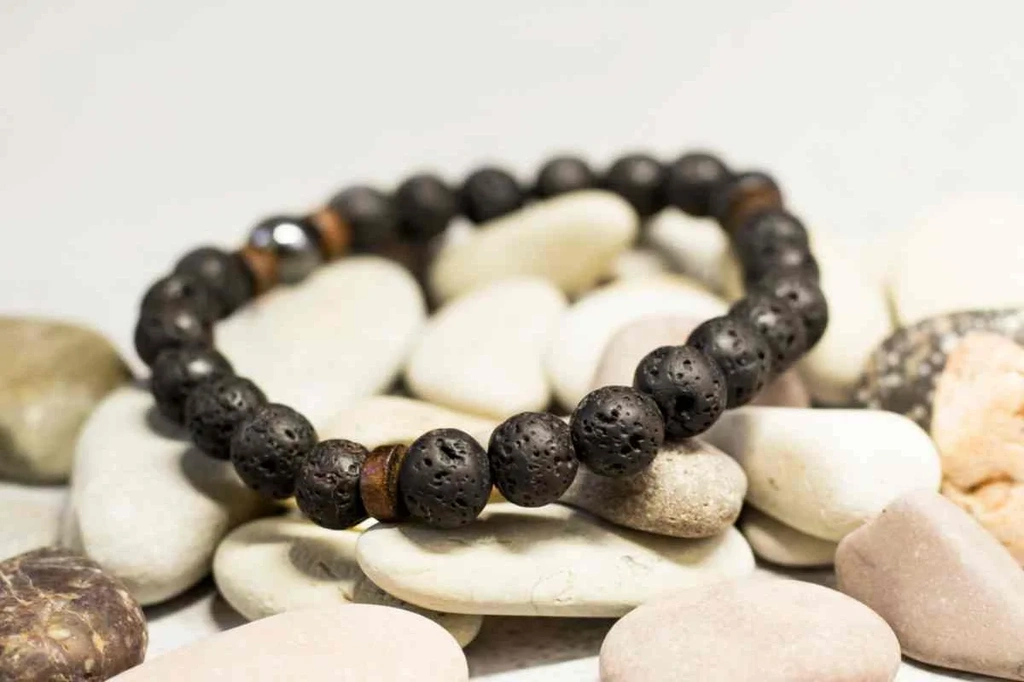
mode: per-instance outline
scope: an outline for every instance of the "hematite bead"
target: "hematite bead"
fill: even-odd
[[[486,453],[472,437],[458,429],[436,429],[423,434],[409,446],[399,474],[399,490],[404,504],[413,518],[437,528],[455,528],[471,523],[486,505],[491,489],[490,469]]]
[[[776,376],[790,368],[801,356],[807,348],[807,338],[804,323],[787,301],[767,292],[755,290],[732,306],[728,316],[745,320],[756,329],[772,350],[772,370]]]
[[[188,346],[164,350],[157,357],[153,365],[150,387],[160,413],[178,425],[184,424],[184,413],[185,403],[189,395],[196,387],[205,382],[233,374],[232,366],[225,357],[215,350],[204,346]]]
[[[715,361],[695,348],[687,346],[665,346],[656,349],[643,358],[637,367],[634,376],[634,389],[653,397],[664,417],[666,436],[670,438],[690,438],[704,432],[714,424],[727,406],[727,379]]]
[[[399,222],[399,215],[391,198],[378,190],[368,186],[358,185],[346,189],[338,193],[327,204],[340,215],[352,228],[354,247],[362,251],[373,250],[392,242],[398,238]]]
[[[306,418],[296,411],[284,405],[271,403],[258,408],[252,416],[240,425],[232,438],[230,449],[230,458],[236,471],[245,484],[264,496],[282,500],[293,495],[297,470],[303,459],[317,442],[315,430]]]
[[[212,297],[218,302],[220,317],[229,315],[249,300],[253,294],[253,284],[245,266],[238,255],[213,247],[208,246],[194,249],[181,258],[175,266],[174,272],[180,275],[191,276],[204,284]]]
[[[357,443],[340,439],[319,442],[309,453],[300,465],[295,485],[295,496],[298,507],[311,521],[324,528],[339,530],[351,527],[368,517],[359,492],[361,468],[368,455],[367,449]]]
[[[782,196],[779,187],[769,175],[758,171],[740,173],[727,181],[716,186],[712,193],[710,205],[711,213],[726,231],[731,233],[751,217],[759,213],[782,208]]]
[[[463,213],[474,223],[482,223],[502,216],[517,210],[523,205],[525,198],[524,193],[515,177],[500,168],[484,167],[470,173],[464,181],[460,191],[460,200]]]
[[[772,352],[764,338],[745,320],[729,315],[708,320],[695,328],[686,343],[709,356],[720,368],[725,377],[728,398],[726,407],[735,408],[744,405],[753,399],[771,377]]]
[[[141,312],[152,311],[162,308],[182,306],[190,307],[205,320],[216,321],[220,316],[221,305],[212,295],[207,285],[198,278],[190,274],[173,273],[158,280],[150,286],[144,295],[140,307]]]
[[[258,408],[266,404],[266,396],[254,383],[244,377],[228,376],[202,383],[191,392],[186,400],[184,409],[185,421],[193,442],[201,451],[214,458],[226,460],[230,458],[230,442],[238,426],[253,415]]]
[[[408,517],[408,511],[404,506],[399,493],[398,478],[407,450],[405,444],[387,444],[373,449],[363,464],[359,486],[361,500],[369,515],[382,522],[400,521]]]
[[[213,334],[211,322],[186,303],[159,307],[142,311],[134,333],[134,344],[139,357],[148,365],[152,365],[161,352],[168,349],[194,345],[212,346]]]
[[[664,440],[665,425],[657,404],[651,397],[626,386],[607,386],[591,392],[582,399],[571,416],[570,429],[576,458],[596,474],[617,477],[636,474],[651,464]]]
[[[815,279],[798,272],[770,273],[757,284],[754,290],[768,292],[786,301],[803,322],[806,333],[806,349],[809,350],[814,347],[823,335],[827,326],[829,315],[828,305],[824,295]]]
[[[701,217],[709,215],[712,192],[717,186],[731,178],[731,173],[722,161],[710,154],[698,152],[685,154],[665,168],[664,191],[667,203],[678,208],[691,215]]]
[[[742,263],[744,271],[744,280],[748,285],[755,284],[770,273],[791,272],[799,272],[818,281],[820,275],[818,264],[808,247],[794,244],[787,244],[783,243],[770,250],[765,250]]]
[[[395,192],[395,202],[400,216],[402,233],[412,241],[425,242],[442,233],[459,211],[458,198],[442,179],[433,174],[417,174],[404,181]]]
[[[280,282],[290,284],[298,283],[314,271],[323,261],[316,229],[305,220],[284,216],[276,216],[261,221],[251,230],[248,244],[258,249],[263,249],[273,252],[277,257]]]
[[[606,172],[602,180],[602,186],[617,193],[630,203],[641,217],[648,217],[665,207],[664,188],[664,169],[661,163],[649,155],[641,154],[631,154],[618,158]]]
[[[597,186],[597,178],[595,173],[585,161],[580,158],[571,156],[561,156],[552,159],[545,163],[539,171],[534,187],[534,194],[541,198],[548,198],[570,192],[591,188]]]
[[[491,435],[488,450],[492,479],[504,497],[514,504],[525,507],[537,507],[557,501],[573,482],[578,468],[578,462],[573,452],[569,427],[563,420],[549,413],[519,413],[505,421]]]

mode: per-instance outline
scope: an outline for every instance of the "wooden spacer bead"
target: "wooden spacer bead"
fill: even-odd
[[[309,221],[315,228],[319,236],[320,249],[326,261],[339,258],[350,249],[352,241],[352,228],[338,212],[328,207],[324,207],[309,216]]]
[[[252,277],[254,294],[258,295],[264,293],[277,285],[279,278],[279,267],[277,255],[270,251],[248,245],[239,250],[238,254]]]
[[[728,233],[732,233],[754,215],[771,210],[782,210],[783,200],[780,190],[773,180],[764,174],[755,172],[740,175],[724,189],[725,193],[720,198],[719,214],[717,216],[721,223]]]
[[[400,521],[408,517],[408,513],[401,501],[398,488],[399,473],[407,451],[407,446],[403,444],[386,444],[373,449],[365,460],[361,471],[359,487],[361,499],[368,514],[379,521],[386,522]]]

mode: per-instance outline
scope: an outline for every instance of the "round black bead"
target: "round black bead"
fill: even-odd
[[[710,212],[727,231],[732,232],[753,216],[766,211],[782,209],[782,192],[772,177],[760,171],[748,171],[733,176],[727,180],[716,185],[711,195],[710,204]]]
[[[770,273],[756,284],[755,290],[767,292],[787,302],[803,322],[806,333],[806,349],[809,350],[814,347],[823,335],[827,326],[829,315],[828,305],[824,295],[815,278],[799,272],[785,271],[777,273]]]
[[[602,184],[605,188],[617,193],[630,203],[641,217],[648,217],[665,207],[664,188],[664,169],[661,163],[649,155],[641,154],[630,154],[620,158],[612,164],[603,177]]]
[[[152,365],[160,353],[167,349],[194,345],[213,346],[213,334],[211,321],[200,314],[187,303],[149,308],[142,311],[134,333],[134,344],[139,357],[148,365]]]
[[[651,397],[626,386],[607,386],[591,392],[582,399],[571,416],[570,427],[573,445],[577,458],[596,474],[617,477],[635,474],[647,467],[653,460],[665,438],[665,423],[657,405]]]
[[[399,214],[391,198],[376,189],[366,186],[354,186],[341,191],[330,200],[329,207],[340,215],[352,229],[353,247],[362,250],[373,250],[397,240],[399,230]]]
[[[569,156],[559,156],[548,161],[540,168],[534,187],[534,194],[541,198],[547,198],[570,192],[591,188],[597,186],[597,179],[596,175],[589,165],[581,158]]]
[[[763,259],[770,259],[773,253],[781,245],[792,245],[809,248],[808,232],[800,220],[784,210],[767,210],[755,214],[741,223],[731,235],[733,244],[740,261],[745,263]]]
[[[440,528],[454,528],[470,524],[483,509],[490,495],[491,477],[487,454],[477,441],[464,432],[456,429],[445,428],[430,431],[417,438],[408,448],[400,469],[398,482],[401,498],[412,517],[430,526]]]
[[[721,160],[710,154],[699,152],[685,154],[665,168],[664,188],[665,198],[668,204],[676,207],[691,215],[701,217],[709,215],[712,192],[718,185],[731,177],[730,171]]]
[[[203,346],[188,346],[168,349],[159,354],[152,367],[150,387],[160,413],[176,424],[184,425],[185,403],[190,393],[198,386],[205,382],[232,375],[234,370],[226,358],[214,349]]]
[[[461,187],[460,198],[463,212],[473,223],[482,223],[503,216],[520,208],[524,204],[525,196],[517,181],[510,173],[496,167],[484,167],[469,174]]]
[[[368,517],[360,496],[360,477],[362,465],[369,453],[363,446],[347,440],[335,439],[317,443],[300,465],[295,485],[295,496],[298,507],[309,519],[321,527],[337,530],[347,529]]]
[[[214,321],[220,317],[220,304],[212,295],[207,285],[198,278],[190,274],[173,273],[158,280],[150,286],[144,295],[140,307],[142,312],[153,311],[170,307],[186,306],[191,308],[205,320]]]
[[[185,422],[194,444],[209,456],[225,460],[229,459],[231,439],[239,425],[252,416],[258,408],[266,404],[266,396],[254,383],[243,377],[227,376],[202,383],[191,391],[185,403]]]
[[[702,433],[712,426],[724,410],[727,402],[727,380],[717,363],[695,348],[687,346],[665,346],[656,349],[643,358],[637,367],[634,376],[634,389],[652,397],[660,409],[665,422],[666,437],[676,439],[693,437]]]
[[[742,263],[744,270],[744,279],[748,286],[756,283],[771,273],[790,272],[800,272],[818,281],[820,275],[817,261],[806,246],[782,243],[778,245],[773,249],[763,251],[753,258]]]
[[[797,361],[807,348],[807,338],[804,323],[787,301],[767,292],[755,290],[736,303],[729,312],[729,316],[744,320],[754,327],[772,350],[772,371],[777,375],[783,373]]]
[[[232,438],[230,449],[230,458],[236,471],[247,486],[265,496],[282,500],[293,495],[296,474],[303,459],[317,442],[315,430],[308,420],[298,412],[284,405],[271,403],[258,408],[253,415],[239,426]]]
[[[253,297],[253,284],[250,274],[237,254],[227,252],[219,248],[206,246],[198,248],[188,253],[176,263],[174,273],[193,277],[205,284],[209,292],[219,304],[221,316],[229,315]]]
[[[687,344],[707,355],[719,366],[726,380],[727,396],[727,407],[732,408],[742,406],[754,398],[772,376],[772,352],[764,338],[745,320],[730,315],[709,319],[696,328],[687,340]]]
[[[504,422],[492,433],[488,449],[492,479],[504,497],[514,504],[526,507],[537,507],[557,501],[573,482],[578,468],[578,462],[573,451],[569,427],[563,420],[549,413],[519,413]]]
[[[402,234],[413,241],[424,242],[442,233],[450,222],[459,212],[458,198],[442,179],[433,174],[418,174],[407,179],[396,189],[394,200],[400,216]]]

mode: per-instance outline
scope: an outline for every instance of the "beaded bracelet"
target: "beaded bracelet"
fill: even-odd
[[[580,463],[603,476],[633,476],[649,465],[665,439],[691,438],[709,429],[724,410],[747,404],[767,382],[789,368],[822,337],[828,320],[828,306],[818,285],[818,269],[802,222],[783,209],[781,192],[770,176],[759,172],[733,173],[713,155],[691,152],[666,165],[646,155],[624,155],[600,177],[579,158],[558,157],[543,165],[530,193],[540,199],[598,186],[618,193],[645,219],[670,204],[693,216],[713,216],[729,234],[750,292],[723,316],[706,321],[694,330],[684,345],[656,348],[638,363],[633,386],[605,386],[584,396],[567,422],[550,413],[520,413],[496,427],[486,450],[469,435],[456,429],[435,429],[406,445],[385,445],[368,452],[362,445],[341,439],[319,442],[311,422],[288,406],[271,403],[252,381],[235,375],[229,361],[214,349],[212,324],[278,283],[297,284],[320,264],[349,252],[379,252],[400,241],[421,246],[441,233],[459,212],[478,224],[518,210],[529,197],[511,174],[490,166],[471,173],[456,192],[433,174],[412,175],[390,196],[362,185],[339,192],[324,208],[303,218],[273,217],[256,225],[246,246],[234,253],[204,246],[185,255],[170,274],[153,284],[143,298],[134,340],[137,352],[152,369],[151,389],[160,413],[189,430],[195,446],[214,458],[229,459],[245,485],[276,500],[293,496],[311,521],[330,529],[347,529],[368,517],[395,523],[410,518],[438,528],[455,528],[472,522],[484,508],[493,485],[512,503],[533,508],[556,501],[571,485]]]

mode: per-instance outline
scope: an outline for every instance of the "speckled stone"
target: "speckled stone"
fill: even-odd
[[[1024,342],[1024,309],[969,311],[933,317],[899,330],[887,338],[870,356],[856,390],[854,403],[858,406],[895,412],[905,415],[927,429],[930,425],[936,384],[950,353],[965,335],[973,331],[982,331],[1000,334],[1020,343]]]
[[[4,682],[78,682],[82,680],[104,680],[140,663],[143,659],[148,641],[145,618],[139,605],[118,580],[104,573],[95,562],[66,550],[47,548],[22,554],[0,563],[0,653],[0,679]]]

